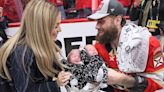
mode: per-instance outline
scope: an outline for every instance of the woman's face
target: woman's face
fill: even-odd
[[[61,14],[58,14],[55,27],[54,28],[51,32],[50,34],[53,40],[56,40],[58,33],[59,32],[61,32],[60,24],[61,22]]]

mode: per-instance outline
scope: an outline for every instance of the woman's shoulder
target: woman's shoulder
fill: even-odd
[[[33,55],[32,49],[26,45],[22,44],[17,44],[19,45],[16,45],[12,52],[12,54],[16,54],[20,56],[28,57],[30,54],[30,56]]]
[[[16,63],[23,63],[21,62],[20,61],[24,61],[24,62],[28,61],[32,61],[31,60],[33,57],[33,53],[31,49],[27,46],[22,44],[18,44],[20,45],[16,45],[15,47],[12,51],[8,58],[8,62],[9,60],[11,64],[12,61],[18,61],[20,62],[13,62]]]

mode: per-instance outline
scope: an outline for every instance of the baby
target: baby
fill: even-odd
[[[69,71],[73,74],[73,76],[70,82],[71,87],[74,86],[77,90],[89,90],[89,88],[95,88],[95,85],[92,84],[99,84],[102,88],[107,86],[106,82],[107,80],[107,68],[102,58],[98,56],[98,53],[94,46],[90,45],[86,45],[84,48],[76,49],[72,50],[67,57],[68,59],[68,61],[66,61],[63,63],[69,67],[68,70]]]
[[[98,55],[98,53],[95,47],[91,45],[86,45],[83,49],[82,47],[79,49],[73,49],[69,54],[67,57],[68,61],[73,64],[81,64],[85,63],[85,64],[89,63],[90,59],[90,57]]]

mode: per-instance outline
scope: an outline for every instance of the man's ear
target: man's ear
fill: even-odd
[[[114,23],[117,25],[121,25],[122,18],[123,17],[119,15],[115,17]]]

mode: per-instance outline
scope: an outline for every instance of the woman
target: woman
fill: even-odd
[[[14,86],[14,92],[59,92],[59,86],[63,86],[67,84],[71,74],[63,71],[63,65],[60,63],[59,58],[59,51],[60,51],[58,47],[54,42],[54,38],[55,40],[59,31],[60,33],[60,28],[61,16],[57,8],[52,4],[44,0],[31,0],[27,5],[24,11],[24,13],[19,31],[0,48],[0,74],[2,78],[5,78],[10,81]],[[54,80],[56,81],[52,81],[52,77]]]

